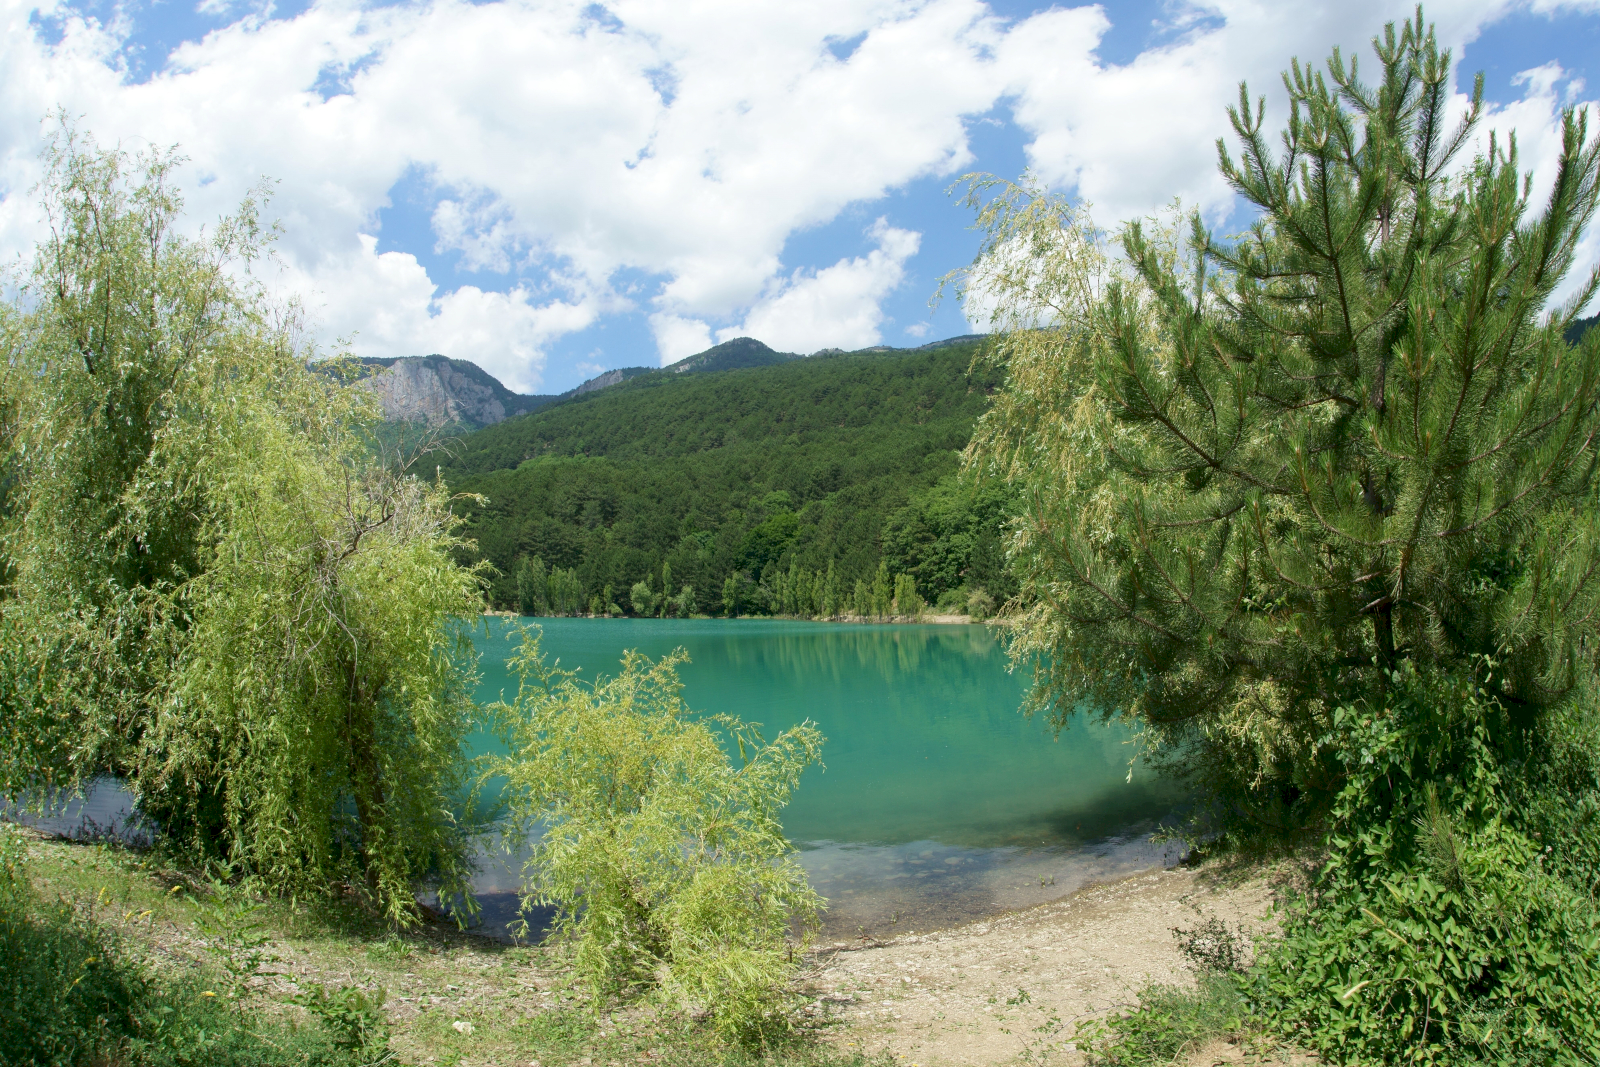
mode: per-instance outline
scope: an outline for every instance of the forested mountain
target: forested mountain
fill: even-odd
[[[979,586],[995,597],[1005,594],[998,537],[1005,505],[999,492],[962,486],[955,479],[958,454],[1000,380],[996,370],[971,367],[978,340],[927,348],[792,357],[733,342],[701,355],[757,363],[713,372],[702,357],[696,373],[648,372],[458,439],[440,468],[454,492],[482,494],[486,504],[463,503],[470,535],[499,572],[491,594],[499,607],[518,605],[517,570],[524,560],[565,572],[563,602],[640,611],[631,593],[637,583],[648,583],[660,611],[663,592],[679,598],[687,585],[700,612],[817,610],[828,571],[844,604],[858,581],[871,583],[881,570],[911,575],[923,599],[960,599]]]

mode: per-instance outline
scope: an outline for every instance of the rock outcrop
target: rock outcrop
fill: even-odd
[[[563,401],[617,385],[633,377],[656,373],[714,372],[772,365],[808,357],[799,354],[776,351],[756,339],[740,336],[663,368],[627,367],[607,371],[560,395],[528,395],[515,393],[474,363],[438,355],[361,359],[356,361],[362,372],[353,385],[377,394],[387,420],[424,423],[433,428],[452,425],[474,430]],[[975,334],[926,344],[921,349],[933,349],[978,339]],[[855,352],[892,354],[909,350],[877,346]],[[810,358],[847,354],[838,349],[824,349]]]
[[[370,358],[359,361],[372,372],[355,383],[355,387],[376,392],[387,420],[420,422],[436,427],[454,423],[475,429],[497,423],[509,417],[533,411],[557,399],[552,396],[533,396],[513,393],[491,375],[471,362],[435,355],[381,359]]]

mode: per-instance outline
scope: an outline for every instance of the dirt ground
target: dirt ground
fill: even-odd
[[[1252,932],[1271,928],[1272,885],[1266,873],[1235,878],[1181,867],[1150,872],[1116,883],[1088,889],[1056,902],[956,929],[861,946],[841,944],[820,953],[812,982],[819,1000],[846,1023],[837,1040],[871,1050],[891,1049],[917,1067],[979,1067],[1015,1063],[1082,1063],[1072,1040],[1075,1026],[1113,1009],[1133,1006],[1138,989],[1150,983],[1193,984],[1193,973],[1179,952],[1173,927],[1191,928],[1214,916]],[[1229,1045],[1201,1049],[1191,1063],[1240,1063],[1244,1055]]]

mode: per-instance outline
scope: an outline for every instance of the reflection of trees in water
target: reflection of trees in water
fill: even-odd
[[[992,683],[994,672],[1004,668],[1004,656],[994,636],[981,626],[869,626],[851,625],[807,630],[754,631],[729,635],[723,645],[728,663],[735,668],[760,669],[812,683],[821,677],[837,682],[845,681],[847,664],[872,674],[893,685],[936,665],[943,681],[971,685],[980,692]]]

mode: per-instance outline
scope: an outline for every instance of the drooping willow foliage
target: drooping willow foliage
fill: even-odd
[[[120,775],[171,840],[283,890],[308,891],[345,879],[365,887],[393,920],[414,914],[414,886],[427,876],[461,887],[465,834],[452,815],[465,788],[461,740],[471,721],[469,650],[458,622],[482,609],[477,575],[453,562],[459,543],[443,489],[372,451],[369,413],[359,395],[309,371],[296,308],[271,301],[251,274],[270,248],[257,198],[197,236],[185,236],[172,152],[131,157],[96,148],[64,126],[48,152],[43,204],[50,227],[16,307],[7,309],[4,488],[0,784],[10,796],[76,788],[99,774]]]

